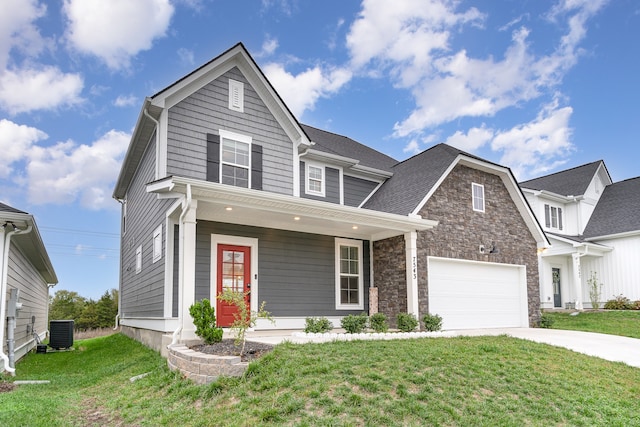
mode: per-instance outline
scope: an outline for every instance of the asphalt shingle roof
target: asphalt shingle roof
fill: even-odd
[[[398,163],[391,169],[393,176],[385,182],[377,192],[365,203],[364,208],[397,214],[406,215],[412,212],[434,186],[459,154],[463,154],[474,157],[446,144],[438,144],[402,162]]]
[[[605,188],[585,229],[583,235],[584,238],[588,238],[622,233],[640,230],[640,176],[615,183],[610,185]]]
[[[304,131],[315,144],[312,148],[319,151],[359,160],[361,165],[389,172],[393,166],[398,162],[395,159],[345,136],[326,131],[307,125],[301,124]]]
[[[16,209],[10,206],[3,203],[0,203],[0,212],[6,212],[22,214],[27,214],[26,212]]]
[[[543,190],[565,196],[579,196],[585,193],[590,183],[598,168],[603,163],[600,159],[599,161],[594,162],[552,174],[519,183],[520,187],[535,190]]]

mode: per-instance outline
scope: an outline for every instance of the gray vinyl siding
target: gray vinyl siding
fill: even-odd
[[[145,185],[155,179],[155,138],[153,135],[127,194],[127,206],[126,231],[122,237],[121,246],[121,283],[120,292],[122,317],[164,317],[164,282],[166,251],[166,234],[165,213],[173,199],[159,200],[156,195],[147,193]],[[162,224],[162,257],[153,264],[152,260],[153,256],[152,240],[154,230]],[[136,249],[142,245],[142,269],[140,273],[136,273]]]
[[[348,206],[352,206],[356,207],[360,205],[373,190],[377,187],[378,183],[376,182],[350,176],[343,176],[344,194],[344,204]]]
[[[277,317],[298,316],[342,316],[350,314],[358,314],[364,310],[335,310],[335,237],[328,236],[204,221],[198,221],[197,228],[196,257],[196,300],[210,297],[211,234],[231,235],[258,239],[258,294],[259,302],[266,301],[265,309]],[[365,312],[368,306],[369,268],[369,241],[363,241],[364,292]]]
[[[263,146],[262,189],[270,192],[293,195],[293,144],[271,113],[245,78],[237,68],[234,68],[169,109],[168,120],[167,174],[192,178],[206,180],[206,133],[217,134],[220,129],[238,133],[252,137],[252,143]],[[244,83],[244,113],[233,111],[228,108],[228,82],[230,78]]]
[[[20,289],[19,301],[23,304],[22,309],[17,312],[16,327],[14,331],[15,347],[15,355],[16,361],[24,356],[31,348],[35,347],[36,343],[31,332],[27,333],[27,326],[31,327],[31,318],[35,315],[35,332],[42,336],[48,328],[47,310],[48,300],[48,289],[47,284],[24,254],[18,248],[15,241],[17,236],[12,239],[9,255],[6,299],[8,303],[11,289]],[[6,355],[7,348],[6,340],[2,344]],[[5,338],[7,337],[5,330]]]
[[[325,167],[325,197],[316,196],[306,193],[306,187],[305,182],[306,178],[305,161],[300,161],[300,194],[302,198],[324,201],[337,204],[340,204],[340,170],[326,166]]]

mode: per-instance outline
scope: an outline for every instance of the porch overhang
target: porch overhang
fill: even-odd
[[[569,256],[574,255],[600,257],[604,256],[604,254],[613,250],[611,247],[585,241],[579,241],[550,234],[549,239],[551,243],[551,247],[542,252],[542,257],[557,256]],[[558,243],[554,245],[554,241]]]
[[[198,201],[196,219],[251,226],[361,239],[376,241],[410,232],[431,229],[437,225],[437,221],[428,220],[416,215],[406,216],[358,208],[263,191],[248,189],[183,177],[170,177],[147,184],[147,192],[158,194],[162,198],[183,198],[187,192],[187,187],[191,187],[191,197]]]

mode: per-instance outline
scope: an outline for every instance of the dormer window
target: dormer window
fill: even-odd
[[[325,170],[324,166],[307,162],[305,165],[305,190],[307,194],[325,197]]]
[[[563,230],[563,225],[562,208],[546,204],[544,205],[545,213],[545,224],[546,228],[550,229]]]

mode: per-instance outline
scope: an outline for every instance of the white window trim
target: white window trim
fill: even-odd
[[[137,247],[135,255],[135,270],[136,274],[140,273],[142,270],[142,245],[141,245]]]
[[[122,203],[122,232],[123,236],[126,235],[127,229],[127,198],[125,195],[125,198]]]
[[[485,212],[485,198],[484,185],[475,183],[472,183],[472,205],[473,211],[480,212]],[[476,188],[480,188],[482,193],[482,198],[481,200],[482,204],[481,208],[476,208],[475,190]]]
[[[564,231],[565,225],[564,217],[563,213],[564,209],[560,206],[548,203],[544,203],[543,210],[544,226],[547,230]],[[557,220],[557,226],[554,227],[553,224],[551,212],[552,209],[556,209],[557,215],[556,222]],[[549,224],[547,227],[547,208],[549,212]]]
[[[324,165],[317,163],[307,161],[305,164],[305,193],[311,195],[325,197],[326,191],[325,193],[326,184],[325,186],[326,180],[326,169]],[[322,174],[321,183],[321,191],[315,191],[310,189],[310,185],[309,168],[311,167],[316,168],[321,170]]]
[[[233,111],[244,112],[244,84],[241,82],[235,80],[229,79],[228,108]],[[237,98],[233,95],[237,92]]]
[[[364,308],[363,257],[363,242],[360,240],[337,238],[335,240],[335,304],[336,310],[363,310]],[[359,265],[358,272],[358,291],[359,299],[358,304],[341,304],[340,301],[340,246],[354,246],[358,248],[358,261]]]
[[[252,166],[252,137],[247,135],[240,134],[222,129],[219,129],[220,143],[220,153],[219,172],[220,182],[222,182],[222,171],[223,165],[228,165],[236,167],[244,168],[248,170],[248,188],[252,188],[251,176]],[[223,153],[224,139],[233,140],[239,142],[249,144],[248,161],[248,166],[223,161]]]
[[[152,250],[153,256],[152,263],[159,261],[162,257],[163,252],[162,247],[162,225],[160,225],[153,231],[152,242]]]

